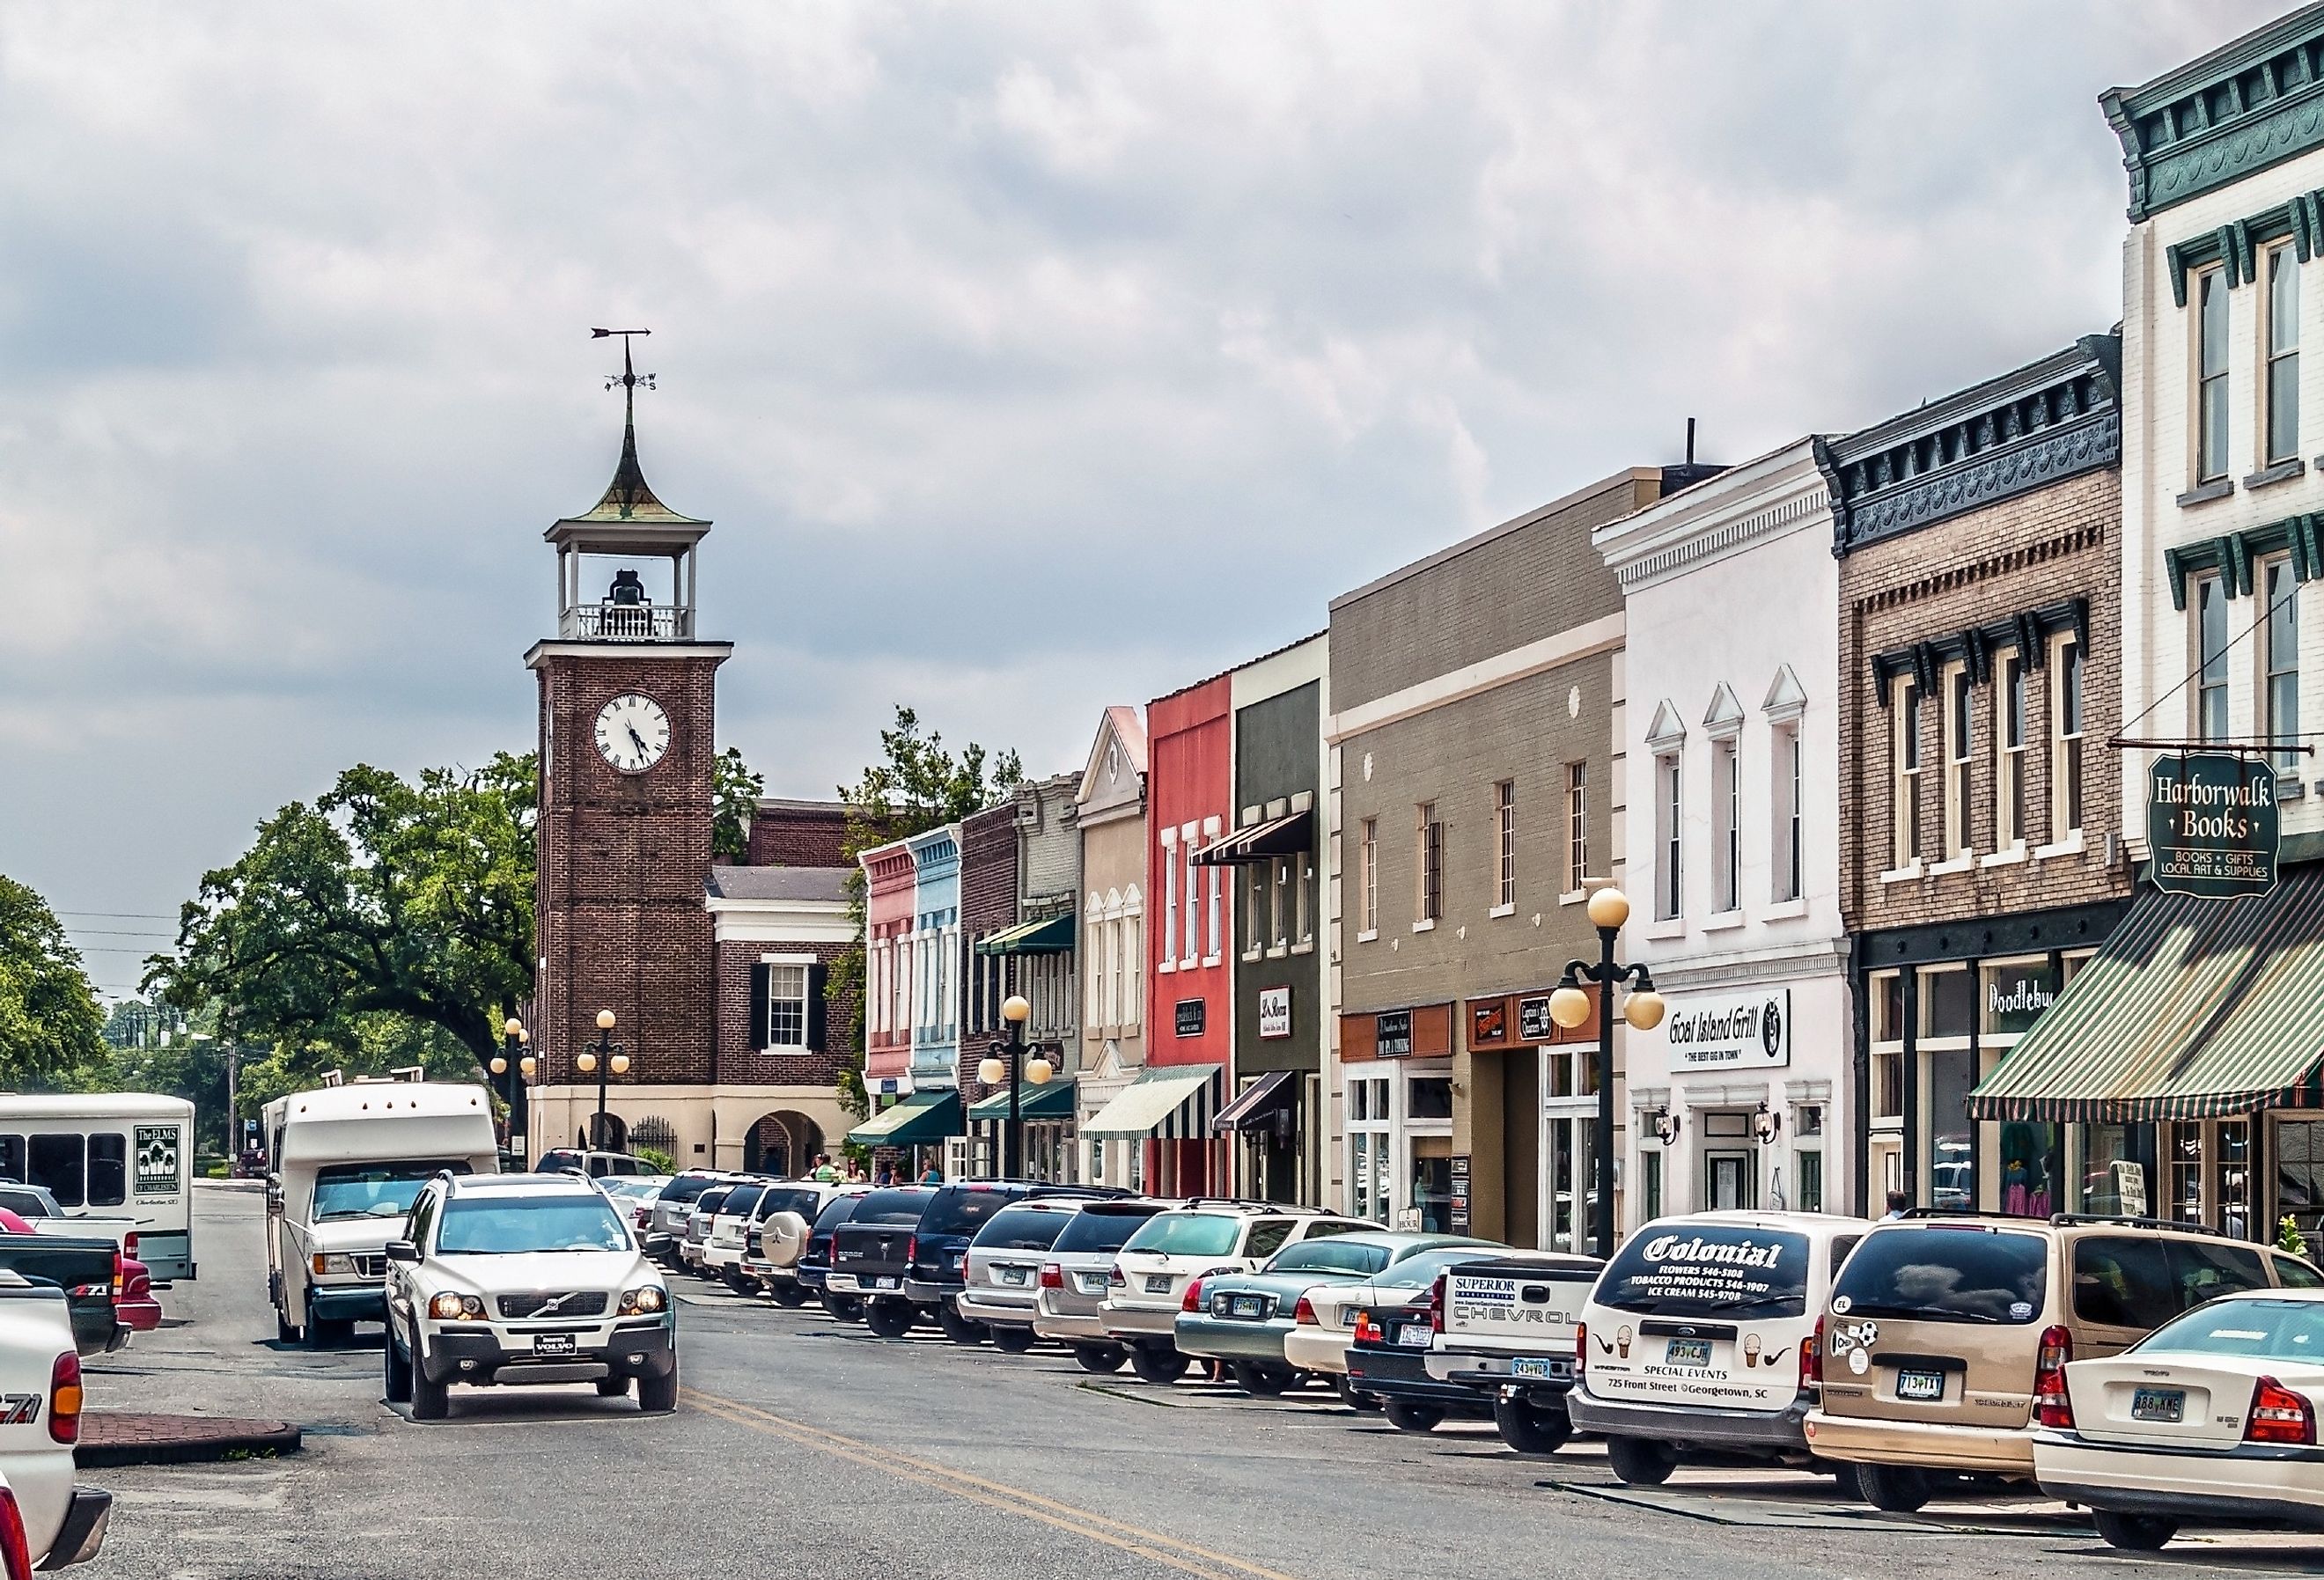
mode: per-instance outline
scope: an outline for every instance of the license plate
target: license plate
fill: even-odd
[[[1561,1379],[1568,1375],[1571,1363],[1550,1358],[1536,1357],[1516,1357],[1511,1362],[1511,1375],[1517,1377],[1527,1377],[1545,1379]]]
[[[1666,1363],[1675,1366],[1706,1367],[1711,1363],[1711,1340],[1700,1338],[1689,1339],[1670,1339],[1666,1353]]]
[[[897,1277],[875,1277],[872,1281],[872,1288],[881,1290],[890,1290],[899,1289],[900,1280]]]
[[[1145,1289],[1148,1293],[1167,1293],[1172,1286],[1172,1278],[1166,1274],[1149,1274],[1145,1277]]]
[[[1401,1347],[1427,1349],[1433,1338],[1433,1332],[1428,1326],[1419,1324],[1410,1324],[1398,1328],[1395,1343]]]
[[[1259,1317],[1262,1308],[1260,1298],[1254,1296],[1240,1296],[1232,1298],[1231,1309],[1233,1317],[1255,1318]]]
[[[1014,1286],[1024,1286],[1028,1281],[1028,1274],[1026,1269],[1004,1268],[999,1270],[999,1280],[1001,1284]]]
[[[538,1356],[570,1356],[576,1353],[575,1335],[568,1333],[535,1335],[533,1341],[533,1354]]]
[[[2132,1413],[2134,1420],[2174,1424],[2183,1420],[2184,1392],[2179,1390],[2139,1388],[2134,1393]]]
[[[1106,1286],[1104,1275],[1084,1273],[1076,1275],[1076,1288],[1078,1292],[1084,1295],[1100,1295],[1103,1293]]]
[[[1945,1391],[1944,1373],[1940,1371],[1899,1370],[1896,1381],[1896,1398],[1904,1400],[1938,1401],[1943,1399]]]

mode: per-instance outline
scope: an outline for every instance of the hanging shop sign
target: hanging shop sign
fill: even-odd
[[[1508,1041],[1508,1002],[1504,997],[1483,1001],[1471,1001],[1470,1007],[1471,1021],[1470,1040],[1471,1048],[1500,1046]]]
[[[1375,1018],[1376,1030],[1376,1056],[1382,1058],[1409,1057],[1413,1050],[1413,1017],[1410,1009],[1379,1013]]]
[[[1196,998],[1176,1001],[1174,1024],[1175,1034],[1180,1038],[1198,1037],[1205,1033],[1207,1000]]]
[[[1736,993],[1673,995],[1662,1030],[1667,1040],[1669,1070],[1674,1075],[1725,1070],[1786,1067],[1791,1063],[1792,1021],[1789,988]]]
[[[1293,1034],[1291,989],[1287,984],[1260,988],[1258,996],[1258,1035],[1263,1039],[1288,1039]]]
[[[2264,762],[2232,753],[2200,752],[2159,758],[2150,765],[2147,833],[2158,889],[2203,898],[2233,898],[2268,892],[2275,884],[2281,836],[2274,771]]]
[[[1555,1040],[1560,1031],[1549,1012],[1550,994],[1537,994],[1518,999],[1519,1035],[1526,1042]]]

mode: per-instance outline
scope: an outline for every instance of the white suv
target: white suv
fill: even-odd
[[[660,1276],[640,1252],[630,1227],[604,1197],[584,1178],[570,1175],[460,1176],[446,1173],[429,1182],[412,1205],[408,1238],[387,1244],[385,1391],[390,1403],[410,1402],[414,1419],[441,1419],[447,1412],[447,1385],[594,1382],[600,1396],[620,1397],[636,1379],[640,1403],[648,1412],[674,1409],[678,1385],[674,1307]]]
[[[1188,1281],[1210,1272],[1248,1272],[1292,1242],[1378,1228],[1378,1224],[1279,1204],[1198,1199],[1150,1217],[1131,1234],[1113,1261],[1100,1317],[1104,1334],[1127,1346],[1134,1371],[1144,1381],[1165,1385],[1185,1372],[1189,1360],[1175,1346],[1176,1325]]]

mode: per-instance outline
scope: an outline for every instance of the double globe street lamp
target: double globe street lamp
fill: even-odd
[[[529,1123],[526,1109],[526,1084],[531,1076],[535,1062],[526,1049],[530,1036],[521,1020],[512,1014],[503,1024],[503,1052],[492,1059],[489,1067],[506,1108],[511,1151],[521,1151],[518,1141],[527,1134]]]
[[[1055,1076],[1055,1067],[1049,1059],[1037,1051],[1028,1060],[1023,1030],[1031,1012],[1027,998],[1011,994],[1001,1008],[1006,1029],[1006,1038],[993,1041],[978,1067],[978,1080],[988,1087],[1008,1082],[1009,1103],[1004,1141],[1003,1177],[1014,1179],[1020,1176],[1023,1151],[1022,1084],[1045,1085]]]
[[[1595,1175],[1591,1222],[1593,1255],[1610,1260],[1614,1246],[1614,1091],[1613,1041],[1614,991],[1618,984],[1634,982],[1622,1004],[1622,1019],[1637,1030],[1650,1030],[1661,1023],[1666,1008],[1645,965],[1618,965],[1615,958],[1616,938],[1629,916],[1630,903],[1619,891],[1609,887],[1592,892],[1586,906],[1590,921],[1599,933],[1601,947],[1600,962],[1570,961],[1548,1006],[1552,1021],[1567,1030],[1576,1030],[1590,1021],[1594,1005],[1585,983],[1596,985],[1599,1035],[1596,1066],[1598,1104],[1594,1135]]]
[[[608,1009],[599,1011],[595,1020],[601,1034],[594,1044],[586,1044],[576,1057],[576,1067],[585,1076],[594,1072],[597,1076],[597,1104],[591,1132],[592,1146],[604,1148],[607,1125],[607,1093],[609,1076],[625,1074],[630,1067],[630,1058],[621,1045],[612,1042],[611,1032],[616,1024],[616,1014]]]

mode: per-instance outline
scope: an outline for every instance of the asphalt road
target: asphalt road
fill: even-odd
[[[2289,1575],[2324,1568],[2324,1540],[2227,1536],[2174,1545],[2159,1561],[2116,1558],[2062,1508],[2030,1499],[1947,1507],[1903,1520],[1831,1501],[1828,1481],[1786,1473],[1683,1471],[1654,1492],[1622,1492],[1587,1445],[1539,1460],[1509,1454],[1488,1428],[1451,1428],[1416,1437],[1344,1409],[1325,1395],[1260,1403],[1185,1382],[1168,1389],[1084,1373],[1062,1353],[1008,1356],[918,1335],[893,1343],[679,1279],[683,1400],[677,1415],[653,1418],[583,1391],[455,1391],[451,1420],[424,1426],[382,1404],[376,1339],[324,1354],[277,1348],[265,1300],[257,1195],[205,1188],[196,1197],[196,1249],[203,1277],[165,1296],[172,1323],[91,1371],[91,1406],[272,1416],[306,1428],[306,1452],[277,1460],[96,1473],[117,1495],[111,1538],[88,1575],[247,1580],[797,1575],[829,1580],[998,1580],[1031,1573],[1093,1580],[1318,1580],[1351,1575],[1787,1576],[2116,1576],[2212,1571]]]

